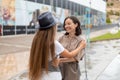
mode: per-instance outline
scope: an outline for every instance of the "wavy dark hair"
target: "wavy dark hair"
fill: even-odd
[[[76,30],[75,35],[78,36],[82,34],[81,26],[80,22],[77,17],[73,16],[69,16],[65,18],[63,26],[63,27],[65,31],[65,22],[67,19],[71,19],[75,25],[77,22],[78,26],[76,28]],[[68,31],[67,33],[66,31],[65,35],[69,35]]]

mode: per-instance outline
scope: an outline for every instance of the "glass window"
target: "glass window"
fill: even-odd
[[[74,4],[75,3],[71,2],[71,15],[74,15]]]
[[[45,0],[45,4],[50,5],[50,0]]]
[[[53,6],[56,7],[57,7],[57,0],[53,0]],[[51,0],[49,0],[49,1],[50,1]]]
[[[74,7],[74,11],[77,12],[77,8],[78,4],[75,3]]]
[[[67,10],[68,8],[68,0],[66,0],[65,7]]]
[[[81,10],[80,8],[81,12],[81,15],[85,14],[84,13],[84,8],[81,4]]]
[[[71,3],[72,2],[68,1],[68,5],[67,9],[71,9]]]
[[[26,0],[29,1],[35,2],[35,0]]]
[[[43,3],[43,0],[37,0],[38,3]],[[34,1],[35,3],[35,0]]]
[[[62,0],[62,5],[63,3],[62,8],[64,8],[65,9],[67,5],[66,6],[67,0]]]
[[[61,0],[58,0],[58,7],[61,7]]]
[[[78,5],[78,15],[80,15],[80,5]]]

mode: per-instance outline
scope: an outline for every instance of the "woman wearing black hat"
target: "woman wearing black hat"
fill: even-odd
[[[55,40],[56,28],[56,21],[53,15],[49,12],[44,12],[46,13],[42,13],[38,18],[39,24],[39,28],[38,32],[35,34],[32,44],[30,53],[29,68],[29,79],[32,80],[59,80],[57,79],[57,75],[52,75],[52,76],[56,77],[55,78],[55,79],[51,79],[51,74],[55,72],[53,71],[51,71],[50,66],[52,66],[52,64],[49,64],[51,60],[54,64],[56,64],[55,59],[57,55],[58,55],[69,58],[76,56],[78,52],[84,48],[85,48],[86,43],[84,42],[86,41],[83,41],[81,42],[79,47],[76,49],[70,52],[68,50],[64,49],[64,48],[59,42]]]

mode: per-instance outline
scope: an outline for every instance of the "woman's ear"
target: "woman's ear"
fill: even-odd
[[[76,28],[78,25],[78,23],[76,23],[75,26]]]

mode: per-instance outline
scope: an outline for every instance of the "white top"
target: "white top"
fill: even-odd
[[[55,41],[55,51],[56,55],[58,55],[64,51],[65,50],[63,46],[56,40]]]

